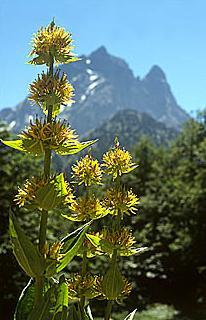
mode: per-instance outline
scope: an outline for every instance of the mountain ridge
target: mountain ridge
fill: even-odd
[[[84,135],[88,132],[97,128],[110,119],[120,110],[131,109],[141,112],[146,112],[156,120],[165,123],[166,126],[177,129],[181,128],[181,126],[189,117],[185,111],[178,105],[169,85],[164,72],[159,66],[155,65],[151,68],[144,78],[135,77],[127,62],[122,59],[109,54],[105,47],[102,46],[90,54],[81,56],[81,60],[73,64],[60,66],[60,69],[68,75],[69,80],[75,88],[75,104],[70,108],[64,108],[61,117],[69,121],[72,127],[74,127],[80,135]],[[33,106],[31,106],[27,98],[13,108],[5,108],[0,111],[0,118],[10,124],[14,132],[17,132],[25,127],[36,114],[42,114]]]

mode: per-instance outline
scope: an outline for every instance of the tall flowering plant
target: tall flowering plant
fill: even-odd
[[[58,118],[62,106],[67,106],[73,103],[74,89],[67,79],[67,75],[61,72],[57,65],[78,61],[78,59],[72,52],[73,48],[71,34],[52,22],[45,28],[41,28],[34,36],[30,64],[37,65],[46,65],[47,70],[38,75],[36,80],[30,85],[30,92],[29,99],[36,105],[40,107],[45,115],[43,118],[36,117],[25,130],[20,133],[17,140],[11,141],[2,141],[5,145],[34,156],[43,157],[42,175],[30,177],[19,189],[14,201],[17,206],[24,207],[29,211],[35,210],[40,216],[38,246],[33,243],[21,228],[13,210],[10,214],[10,235],[14,254],[20,266],[30,278],[29,282],[22,292],[15,311],[14,320],[67,320],[93,319],[89,301],[94,298],[107,300],[104,319],[110,320],[113,304],[121,302],[124,296],[129,295],[132,287],[120,270],[119,263],[122,256],[128,256],[144,252],[146,248],[138,248],[131,230],[124,226],[124,216],[136,213],[139,200],[131,190],[127,190],[122,183],[121,176],[135,169],[137,165],[132,162],[131,155],[121,147],[116,138],[114,147],[104,154],[101,164],[89,153],[74,164],[72,168],[71,181],[66,181],[64,173],[56,174],[51,169],[52,155],[55,153],[60,156],[76,154],[97,141],[80,142],[75,132],[65,121]],[[47,243],[47,224],[48,216],[52,210],[57,210],[66,220],[76,222],[76,229],[65,237],[53,243]],[[108,267],[104,275],[92,274],[88,266],[88,260],[97,258],[101,255],[106,255],[108,263]],[[79,272],[65,277],[63,271],[76,256],[80,256],[82,261]],[[110,175],[110,186],[103,197],[99,198],[97,194],[98,185],[103,185],[104,175]],[[104,219],[105,225],[102,230],[98,230],[98,219]],[[77,188],[82,188],[84,192],[77,197]],[[134,311],[127,318],[134,318]]]

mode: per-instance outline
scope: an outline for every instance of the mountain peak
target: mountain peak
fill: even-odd
[[[96,50],[91,53],[91,56],[94,56],[92,57],[97,56],[103,56],[108,55],[108,52],[105,46],[100,46],[100,47],[96,49]]]
[[[165,74],[159,66],[155,65],[152,67],[144,79],[137,81],[128,65],[124,60],[109,53],[104,46],[101,46],[90,55],[81,57],[84,58],[79,63],[60,66],[62,71],[69,75],[76,90],[76,107],[63,111],[63,117],[69,120],[71,124],[80,134],[84,134],[89,131],[99,126],[105,121],[109,119],[119,110],[132,109],[146,112],[151,115],[154,119],[164,122],[167,126],[179,128],[183,122],[188,119],[188,115],[178,105],[167,82]],[[28,108],[28,101],[26,100],[11,111],[10,109],[0,111],[0,118],[10,123],[16,120],[16,126],[11,130],[16,131],[23,129],[28,124],[31,117],[35,117],[36,111],[33,107]]]
[[[145,78],[148,79],[155,80],[153,79],[161,80],[165,82],[166,80],[166,76],[164,72],[158,65],[156,65],[152,66],[152,67],[148,73]]]

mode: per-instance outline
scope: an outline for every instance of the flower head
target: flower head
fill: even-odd
[[[75,274],[67,280],[68,290],[69,297],[73,300],[74,299],[80,299],[81,297],[85,297],[90,299],[94,298],[100,294],[98,286],[98,281],[99,277],[95,275],[92,275],[87,273],[84,277],[80,274]]]
[[[139,198],[130,190],[128,191],[122,188],[111,188],[107,190],[106,196],[103,202],[104,206],[110,211],[110,214],[115,215],[120,215],[122,218],[123,214],[131,215],[130,214],[130,213],[135,214],[137,210],[136,206],[139,202]]]
[[[102,205],[100,201],[94,194],[90,195],[85,194],[87,195],[82,196],[71,202],[69,208],[71,212],[71,214],[66,216],[66,215],[63,216],[69,219],[69,220],[78,221],[82,221],[95,220],[103,217],[108,214],[108,210]]]
[[[33,177],[29,180],[26,181],[22,188],[18,188],[18,193],[15,198],[14,201],[21,207],[28,205],[41,210],[43,209],[48,210],[55,208],[57,206],[64,206],[69,204],[73,199],[73,195],[70,187],[68,183],[64,181],[63,174],[61,174],[50,178],[42,177]]]
[[[65,31],[65,29],[60,27],[56,26],[53,21],[46,27],[41,29],[35,34],[32,42],[33,48],[31,52],[30,51],[30,56],[35,56],[29,63],[37,65],[45,64],[48,65],[51,61],[51,56],[56,64],[63,63],[67,63],[78,60],[72,52],[73,48],[72,43],[73,41],[70,33]]]
[[[61,122],[60,120],[53,120],[48,123],[44,120],[42,121],[37,118],[34,123],[30,122],[30,126],[20,134],[21,139],[22,137],[24,147],[30,152],[35,154],[39,154],[44,153],[46,149],[57,150],[63,146],[64,146],[69,140],[70,144],[76,142],[78,137],[75,133],[65,122],[66,121]]]
[[[117,250],[118,254],[125,256],[129,255],[133,252],[134,246],[136,242],[135,237],[131,234],[133,233],[126,228],[123,228],[119,230],[110,230],[106,228],[104,228],[102,232],[99,236],[101,240],[100,241],[101,250],[106,253],[110,254],[111,255],[115,249]]]
[[[65,73],[60,74],[60,72],[57,68],[53,76],[48,73],[42,72],[34,82],[30,84],[30,92],[29,99],[34,103],[40,106],[43,110],[46,115],[48,112],[48,106],[53,105],[53,116],[57,115],[60,111],[61,105],[67,105],[73,103],[72,97],[74,96],[73,89],[72,85],[68,82],[67,77]]]
[[[79,184],[79,185],[83,184],[86,186],[90,186],[93,184],[99,184],[101,183],[102,173],[98,160],[93,158],[91,155],[86,155],[86,156],[78,161],[76,165],[73,165],[72,169],[73,171],[73,176],[75,179]]]
[[[18,187],[18,194],[15,196],[14,201],[20,206],[18,207],[22,207],[24,206],[26,202],[28,202],[30,203],[34,201],[36,196],[37,191],[43,187],[48,183],[48,179],[43,177],[32,177],[31,180],[26,180],[22,188]]]
[[[113,229],[104,228],[99,234],[99,232],[91,234],[87,233],[86,235],[87,239],[91,242],[93,252],[97,255],[104,254],[108,254],[111,258],[115,251],[119,256],[129,256],[144,253],[147,249],[147,247],[140,247],[138,248],[135,246],[136,242],[135,237],[133,236],[131,231],[124,227],[120,229],[112,228]],[[96,251],[95,251],[93,247],[96,247]]]
[[[105,172],[112,175],[114,180],[118,177],[125,173],[127,173],[135,169],[137,166],[136,164],[132,162],[132,157],[129,152],[121,148],[118,139],[115,139],[115,144],[114,148],[110,150],[103,155],[103,162],[102,166],[105,167]]]

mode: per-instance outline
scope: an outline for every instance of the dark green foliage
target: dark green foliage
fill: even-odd
[[[15,259],[12,255],[8,232],[10,206],[17,191],[17,186],[22,184],[23,182],[29,175],[38,170],[38,163],[35,161],[28,158],[17,152],[13,152],[11,149],[6,147],[1,144],[0,147],[0,175],[1,179],[0,190],[0,212],[1,216],[0,221],[0,268],[1,272],[0,285],[0,294],[1,298],[0,309],[0,313],[4,315],[5,319],[9,319],[9,314],[13,311],[14,305],[16,302],[16,296],[19,295],[22,284],[26,284],[26,278],[21,271]],[[21,222],[27,230],[31,230],[34,225],[33,214],[28,218],[23,211],[21,214]],[[0,123],[0,138],[6,139],[10,136],[5,125]],[[16,215],[20,215],[19,211]]]
[[[206,119],[202,117],[198,122],[194,120],[189,121],[173,146],[168,149],[157,148],[145,139],[141,141],[135,150],[136,162],[140,164],[139,170],[131,174],[125,183],[129,186],[136,187],[135,191],[142,196],[140,212],[133,220],[133,227],[136,231],[137,241],[149,247],[150,251],[143,256],[131,258],[130,264],[134,264],[134,271],[130,275],[132,279],[136,278],[138,291],[142,296],[143,302],[151,303],[157,301],[175,304],[177,308],[183,310],[187,315],[192,317],[203,309],[206,297],[205,295],[206,263],[205,247],[206,243],[206,220],[205,216],[206,200]]]
[[[123,260],[122,266],[135,285],[132,296],[126,302],[128,306],[118,307],[129,311],[138,306],[138,313],[145,306],[156,302],[175,305],[175,308],[181,311],[177,319],[202,320],[206,318],[204,307],[206,293],[206,256],[205,252],[206,238],[206,220],[205,216],[206,200],[206,120],[204,113],[197,120],[190,120],[171,147],[158,147],[151,142],[149,138],[143,137],[133,151],[135,159],[139,166],[133,173],[123,177],[125,184],[141,197],[140,211],[132,219],[132,228],[135,232],[139,246],[147,246],[151,249],[143,255]],[[15,301],[14,296],[19,294],[18,281],[22,285],[25,280],[22,275],[14,259],[8,251],[9,245],[7,239],[9,204],[15,193],[14,189],[36,168],[37,164],[26,159],[20,155],[1,146],[0,168],[2,181],[0,190],[1,202],[1,254],[0,267],[2,271],[1,282],[1,296],[4,289],[1,307],[5,314]],[[22,211],[20,221],[27,234],[36,239],[37,231],[34,227],[34,222],[38,217],[37,213],[27,215],[25,211]],[[60,237],[63,231],[61,218],[52,214],[49,226],[49,238]],[[140,316],[147,319],[153,311],[148,311]],[[94,271],[100,268],[100,264],[95,266],[91,260],[90,264]],[[2,134],[2,138],[8,138],[5,130]],[[21,161],[21,165],[16,168],[17,161]],[[11,274],[15,275],[10,279],[9,278]],[[75,268],[75,263],[70,268]],[[10,300],[10,306],[6,303]],[[13,297],[9,296],[12,291]],[[16,213],[20,218],[20,213]]]

